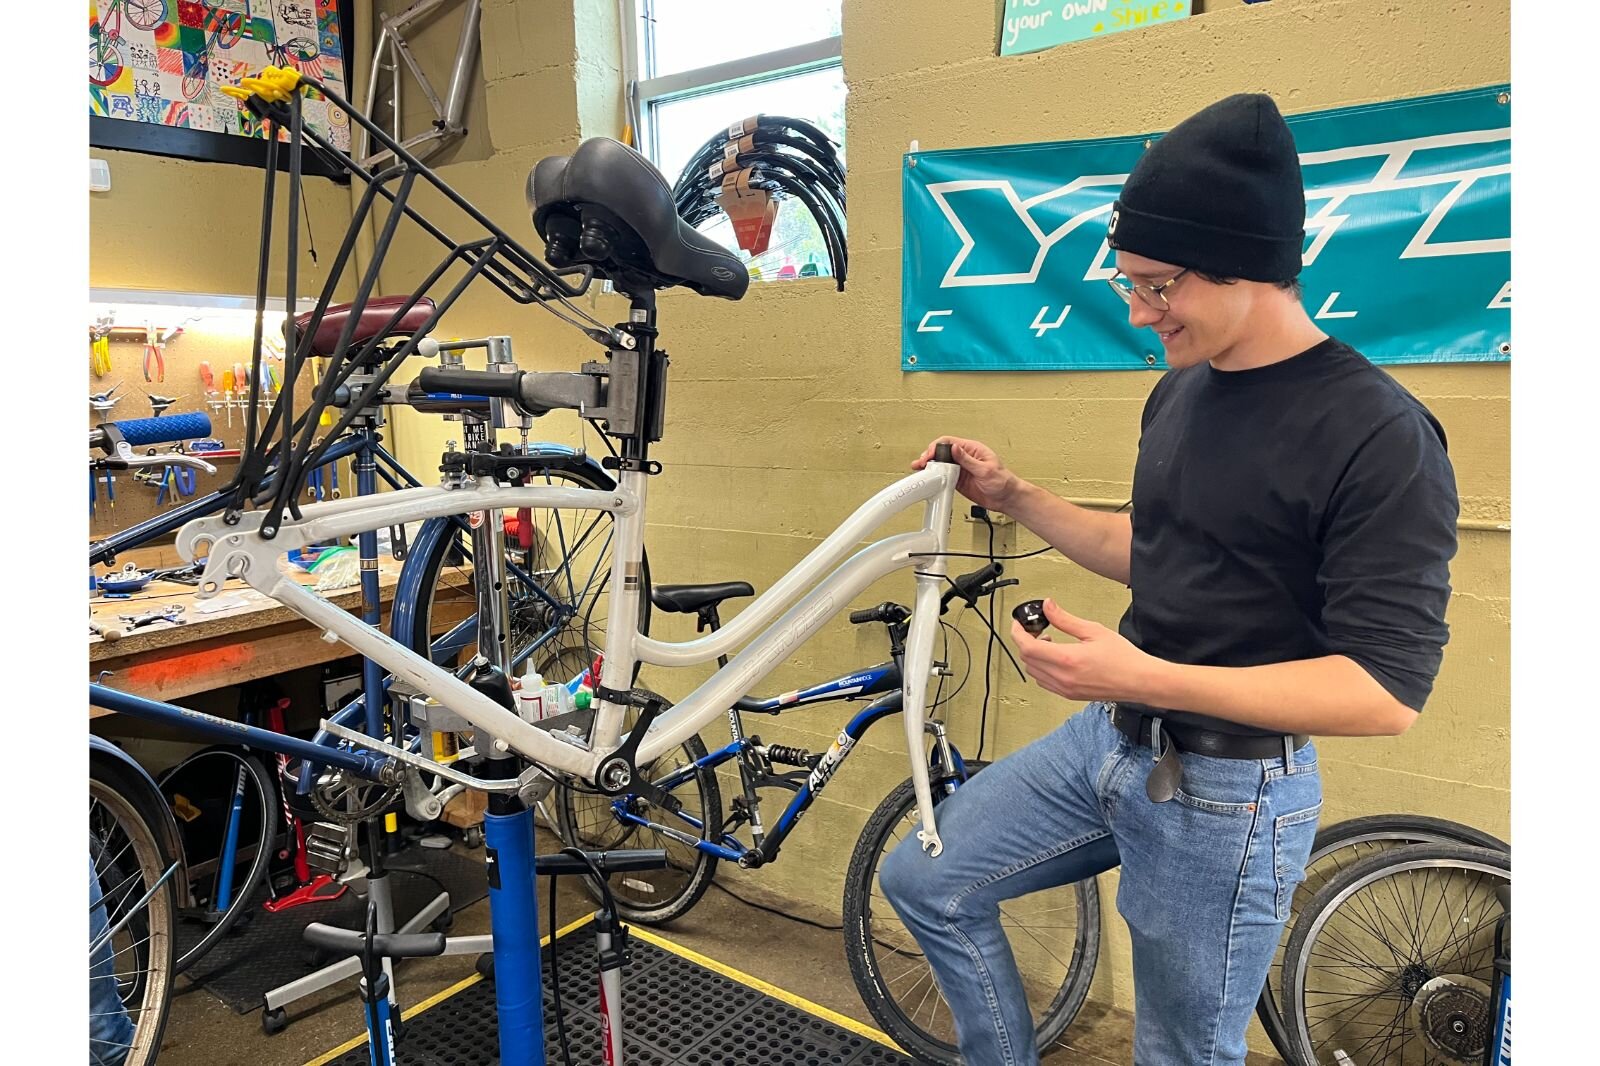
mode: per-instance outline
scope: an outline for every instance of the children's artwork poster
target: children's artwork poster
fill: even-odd
[[[337,0],[89,0],[89,91],[91,116],[263,139],[264,125],[221,90],[268,66],[291,67],[347,97],[345,52]],[[306,124],[345,151],[351,145],[349,116],[313,90],[307,90],[302,108]]]

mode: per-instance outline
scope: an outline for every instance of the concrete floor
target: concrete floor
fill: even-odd
[[[669,940],[870,1026],[874,1024],[856,991],[841,949],[839,932],[819,929],[750,907],[713,886],[688,915],[658,932]],[[205,991],[179,978],[160,1057],[161,1066],[299,1066],[363,1033],[361,1008],[352,983],[328,990],[291,1007],[289,1028],[274,1037],[262,1033],[260,1010],[241,1016]],[[1043,1060],[1048,1066],[1124,1066],[1132,1061],[1132,1015],[1089,1001],[1062,1040]],[[402,1004],[414,1004],[475,973],[470,956],[407,961],[398,970],[398,991]],[[575,882],[565,878],[558,887],[558,926],[574,921],[593,911],[593,903]],[[489,932],[486,899],[456,914],[452,935]],[[741,885],[740,894],[769,905],[793,908],[786,900],[761,897],[759,890]],[[546,923],[547,884],[540,878],[541,927]],[[1268,1066],[1277,1059],[1251,1053],[1248,1066]],[[540,829],[540,850],[558,847],[553,836]],[[741,931],[737,940],[726,935],[731,928]],[[775,942],[784,945],[781,953],[770,950]]]

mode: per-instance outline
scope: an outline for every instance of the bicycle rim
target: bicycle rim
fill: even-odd
[[[1452,844],[1419,844],[1385,850],[1352,866],[1329,881],[1309,903],[1290,943],[1284,964],[1285,1002],[1295,1043],[1292,1062],[1331,1062],[1338,1050],[1356,1065],[1427,1066],[1479,1062],[1491,1019],[1489,991],[1493,987],[1494,929],[1502,910],[1493,890],[1510,880],[1508,854]],[[1449,1032],[1448,1016],[1462,1022],[1464,1034]]]
[[[1374,853],[1399,846],[1418,843],[1456,843],[1505,851],[1506,845],[1493,836],[1469,826],[1439,818],[1406,814],[1359,817],[1320,829],[1306,866],[1307,874],[1292,898],[1291,914],[1284,927],[1267,980],[1257,1005],[1257,1014],[1271,1042],[1280,1055],[1288,1059],[1293,1042],[1279,1005],[1282,998],[1281,968],[1287,945],[1302,908],[1324,884],[1348,867]]]
[[[612,514],[601,510],[533,509],[531,547],[525,548],[508,541],[507,557],[510,640],[517,673],[529,660],[541,675],[551,680],[569,681],[591,665],[604,646],[615,526]],[[469,660],[477,651],[476,592],[468,532],[461,530],[438,538],[423,575],[423,599],[412,616],[412,632],[399,637],[415,650],[430,648],[433,660],[453,668]],[[528,483],[601,490],[615,487],[585,470],[551,468],[533,471]],[[643,562],[638,622],[640,634],[649,632],[648,561]]]
[[[148,1066],[156,1061],[169,1006],[176,907],[172,878],[161,881],[175,861],[166,855],[147,819],[125,795],[116,782],[90,776],[91,857],[99,883],[108,931],[117,930],[110,935],[109,974],[116,980],[118,996],[134,1028],[129,1040],[97,1047],[103,1055],[122,1045],[127,1048],[123,1066]]]
[[[644,923],[665,922],[682,915],[702,896],[714,875],[717,859],[654,828],[635,825],[617,816],[614,797],[557,785],[555,800],[561,835],[566,844],[590,850],[665,849],[668,863],[664,869],[613,875],[609,882],[620,912],[626,920]],[[721,838],[720,792],[714,770],[702,769],[669,791],[683,806],[681,813],[701,824],[699,829],[680,815],[663,811],[638,798],[631,801],[630,810],[642,818],[676,829],[699,839]],[[641,769],[641,773],[658,782],[706,755],[706,749],[698,737],[690,737],[684,744]],[[624,729],[631,729],[637,718],[637,710],[628,711]]]
[[[911,782],[906,781],[889,795],[870,819],[856,847],[846,879],[845,918],[846,951],[854,979],[869,1011],[903,1048],[924,1062],[958,1065],[954,1018],[913,935],[902,923],[879,886],[878,871],[885,856],[921,826]],[[1023,980],[1041,1049],[1056,1042],[1081,1008],[1097,962],[1099,941],[1099,898],[1095,878],[1007,901],[1001,908],[1001,921]]]
[[[204,956],[252,906],[254,893],[265,876],[276,844],[280,807],[268,775],[257,759],[236,749],[216,747],[200,750],[161,776],[158,783],[164,799],[173,810],[183,844],[193,909],[185,913],[179,932],[175,972],[182,973]],[[241,773],[243,788],[226,905],[219,899],[228,865],[222,861],[226,830]]]

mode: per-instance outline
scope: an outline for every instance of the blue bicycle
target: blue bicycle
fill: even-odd
[[[624,919],[650,925],[668,922],[685,915],[712,885],[719,860],[755,870],[776,860],[787,838],[873,724],[902,712],[902,667],[911,610],[899,603],[887,602],[849,615],[852,624],[885,624],[892,657],[884,662],[773,698],[742,698],[727,710],[731,742],[710,752],[695,735],[671,755],[642,770],[658,792],[610,797],[568,785],[558,787],[554,803],[567,844],[592,849],[663,848],[668,862],[659,871],[615,875],[608,886]],[[855,984],[874,1017],[901,1046],[931,1063],[958,1063],[952,1016],[917,945],[876,886],[879,864],[917,822],[913,784],[909,779],[894,788],[870,816],[848,863],[843,899],[845,950]],[[1099,941],[1099,903],[1096,882],[1092,879],[1007,903],[1001,916],[1027,984],[1041,1048],[1057,1040],[1081,1008],[1095,968]],[[826,753],[767,743],[745,729],[745,715],[782,715],[823,703],[872,700],[845,725]],[[699,631],[720,629],[719,604],[755,593],[750,584],[657,585],[651,592],[657,610],[695,615]],[[928,720],[930,778],[936,802],[986,764],[964,760],[938,719]],[[940,600],[941,615],[957,602],[970,607],[1016,580],[1001,580],[1002,566],[995,563],[952,580]],[[732,763],[737,769],[740,790],[724,812],[716,768]],[[792,794],[771,825],[763,818],[761,794],[775,790]],[[935,662],[943,678],[951,675],[948,662]]]

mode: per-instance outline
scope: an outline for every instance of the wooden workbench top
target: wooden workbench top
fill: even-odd
[[[228,582],[221,593],[210,601],[197,599],[196,587],[168,581],[152,581],[142,591],[127,599],[91,598],[91,617],[101,624],[121,624],[126,632],[118,641],[107,641],[92,632],[89,637],[90,664],[231,634],[244,634],[287,622],[305,622],[295,612],[235,579]],[[158,622],[129,631],[119,616],[144,614],[171,605],[183,605],[182,623]],[[380,603],[391,602],[402,564],[383,554],[379,561]],[[330,602],[352,611],[359,611],[361,599],[359,584],[325,595]],[[292,574],[304,587],[315,587],[317,577],[279,559],[280,572]],[[219,600],[238,601],[209,614],[199,609]]]
[[[169,701],[327,662],[353,653],[342,641],[326,642],[317,627],[275,601],[235,580],[211,601],[197,600],[195,587],[153,580],[142,592],[128,599],[91,600],[91,617],[106,624],[120,621],[119,615],[145,613],[172,604],[184,605],[183,624],[160,622],[129,631],[115,642],[90,634],[89,669],[91,680],[109,671],[106,681],[113,688],[154,699]],[[476,608],[470,597],[457,596],[435,604],[431,617],[437,634],[468,616]],[[385,628],[402,564],[384,555],[379,561],[381,625]],[[353,613],[359,613],[361,596],[359,585],[326,595],[327,600]],[[318,580],[281,559],[279,565],[310,588]],[[213,613],[201,613],[197,608],[224,598],[238,601]],[[91,708],[91,718],[112,712]]]

